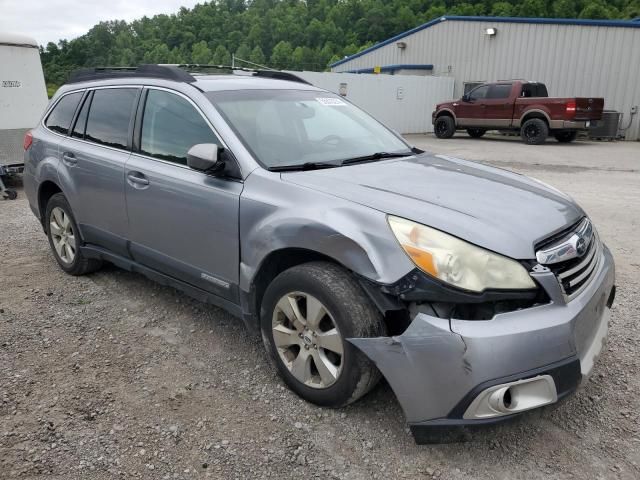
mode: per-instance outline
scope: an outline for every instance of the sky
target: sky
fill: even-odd
[[[206,0],[0,0],[0,32],[20,33],[34,38],[42,45],[46,45],[49,41],[56,43],[61,39],[70,39],[75,38],[85,33],[94,25],[101,21],[114,20],[132,20],[161,13],[169,14],[178,12],[181,6],[189,8]]]

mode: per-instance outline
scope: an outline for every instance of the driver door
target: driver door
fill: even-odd
[[[467,100],[461,99],[456,110],[457,124],[461,127],[467,127],[482,126],[486,125],[485,115],[486,107],[484,101],[489,91],[490,85],[482,85],[469,92]]]
[[[237,303],[238,299],[239,255],[239,199],[244,183],[235,179],[213,176],[188,168],[186,160],[187,151],[195,144],[208,143],[223,144],[205,117],[193,102],[180,93],[149,87],[143,92],[136,122],[136,135],[138,151],[134,151],[125,166],[125,186],[131,256],[135,261],[152,269]]]

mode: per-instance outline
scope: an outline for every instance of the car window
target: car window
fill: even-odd
[[[71,136],[77,138],[84,138],[85,131],[89,108],[91,101],[91,93],[86,96],[75,124],[71,133]]]
[[[103,145],[121,149],[127,149],[129,126],[137,94],[137,89],[131,88],[119,88],[115,89],[99,89],[94,92],[87,119],[85,139]]]
[[[531,83],[529,84],[525,84],[522,86],[521,97],[529,98],[534,97],[540,97],[544,98],[548,97],[548,93],[545,85],[541,83]]]
[[[76,92],[63,96],[55,106],[49,115],[45,123],[46,127],[53,131],[63,134],[67,134],[73,118],[73,116],[83,94],[83,92]]]
[[[157,158],[185,165],[187,164],[187,151],[196,144],[209,143],[222,144],[202,116],[190,102],[180,96],[164,91],[151,89],[148,93],[144,110],[141,135],[141,153]]]
[[[379,152],[394,153],[410,153],[410,147],[385,127],[367,114],[342,98],[329,92],[310,90],[261,89],[248,90],[209,92],[205,94],[211,101],[259,163],[266,168],[301,165],[313,162],[323,162],[338,163],[348,159],[375,154]]]
[[[477,88],[474,90],[469,94],[470,98],[470,99],[475,100],[485,99],[487,95],[489,90],[489,86],[485,85]]]
[[[512,89],[512,84],[498,84],[496,85],[492,85],[489,90],[486,99],[504,99],[509,97]]]

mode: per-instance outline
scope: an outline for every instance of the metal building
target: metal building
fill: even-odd
[[[449,76],[455,78],[454,97],[459,97],[472,86],[482,82],[517,78],[546,82],[551,96],[599,96],[605,98],[605,109],[616,110],[623,113],[620,127],[627,140],[640,140],[640,117],[637,113],[640,102],[640,18],[628,21],[614,20],[589,20],[534,18],[444,16],[405,32],[331,65],[333,72],[427,75]]]

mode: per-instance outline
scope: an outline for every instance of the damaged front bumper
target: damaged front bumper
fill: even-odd
[[[376,364],[391,386],[406,415],[407,420],[418,443],[457,441],[468,437],[468,432],[475,427],[511,418],[522,411],[555,402],[574,391],[583,377],[590,374],[607,334],[608,316],[615,292],[613,259],[608,249],[604,248],[598,270],[591,282],[581,294],[567,303],[556,278],[552,272],[537,274],[536,279],[550,295],[550,303],[494,316],[491,320],[463,320],[440,318],[429,314],[427,309],[418,311],[403,335],[390,337],[348,339]],[[519,408],[502,405],[495,404],[498,393],[504,394],[510,387],[514,395],[520,395]]]

